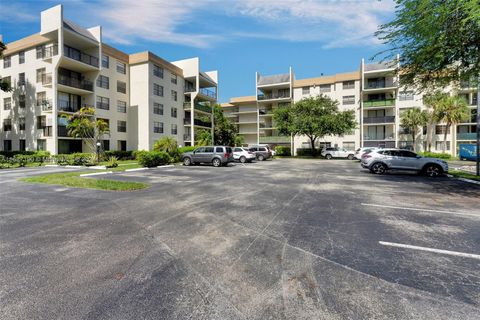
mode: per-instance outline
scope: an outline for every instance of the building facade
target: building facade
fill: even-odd
[[[318,141],[316,147],[333,146],[354,150],[361,147],[391,147],[413,149],[413,139],[411,133],[401,126],[401,113],[413,107],[427,108],[423,102],[423,95],[399,86],[398,76],[395,71],[398,66],[395,61],[382,63],[366,63],[362,60],[359,69],[351,72],[305,79],[295,79],[290,69],[290,81],[285,74],[261,78],[259,88],[259,74],[256,75],[257,96],[232,98],[229,103],[222,104],[224,113],[236,122],[239,133],[244,136],[246,144],[290,145],[295,152],[301,148],[310,148],[310,140],[304,136],[289,137],[278,135],[271,114],[281,103],[290,104],[305,98],[323,94],[338,102],[340,111],[353,110],[359,126],[352,132],[343,136],[327,136]],[[446,152],[457,155],[459,143],[474,143],[476,138],[476,111],[477,99],[476,88],[466,82],[456,89],[452,88],[446,89],[464,98],[470,108],[470,117],[465,121],[451,127],[447,133]],[[443,149],[443,141],[446,128],[445,124],[440,123],[434,126],[422,128],[416,138],[415,150],[420,151],[429,150],[440,153]],[[285,90],[290,87],[290,96]],[[248,112],[248,119],[242,116]]]
[[[169,62],[148,51],[132,54],[125,53],[102,42],[102,30],[100,26],[85,29],[63,18],[63,7],[59,5],[41,12],[41,27],[39,33],[7,44],[0,66],[0,76],[11,83],[12,92],[0,92],[0,150],[7,151],[47,150],[54,154],[76,152],[88,152],[87,147],[82,140],[70,137],[67,132],[67,117],[86,106],[95,108],[95,116],[107,122],[111,133],[102,137],[103,150],[149,150],[161,136],[173,136],[180,145],[188,145],[195,141],[195,134],[198,129],[213,130],[212,105],[217,101],[218,76],[217,71],[201,72],[199,58]]]

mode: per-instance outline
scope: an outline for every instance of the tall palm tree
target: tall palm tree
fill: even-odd
[[[418,132],[419,127],[422,127],[428,124],[429,118],[428,112],[424,110],[423,111],[418,107],[416,107],[411,109],[407,110],[401,114],[401,123],[402,127],[407,128],[412,135],[413,148],[416,152],[416,139]]]
[[[439,109],[441,105],[443,100],[448,97],[447,93],[440,91],[435,91],[435,92],[425,95],[423,99],[424,104],[427,108],[428,118],[429,120],[427,124],[427,151],[431,152],[431,147],[433,138],[433,134],[435,126],[437,123],[435,115],[435,110]]]
[[[442,152],[446,152],[446,143],[447,135],[450,130],[451,126],[466,120],[470,117],[470,112],[465,99],[458,96],[447,96],[442,99],[435,110],[433,114],[435,121],[445,123],[446,127],[444,134],[444,139],[442,148]]]

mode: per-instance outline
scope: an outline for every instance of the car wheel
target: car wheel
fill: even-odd
[[[434,164],[430,164],[426,166],[423,171],[426,176],[432,177],[436,177],[442,174],[443,172],[442,168],[438,165]]]
[[[353,160],[354,159],[354,155],[350,154],[349,154],[347,158],[349,160]]]
[[[259,155],[258,158],[259,161],[264,161],[265,159],[263,155]]]
[[[183,165],[186,166],[190,166],[192,163],[190,158],[186,157],[183,159]]]
[[[245,163],[246,161],[246,157],[245,156],[241,156],[239,159],[239,160],[241,163]]]
[[[216,158],[212,160],[212,165],[215,167],[220,167],[221,165],[221,160],[217,158]]]
[[[380,163],[376,163],[374,164],[373,164],[370,171],[376,174],[384,174],[386,172],[387,168],[384,164]]]
[[[330,154],[328,154],[324,157],[328,160],[332,159],[332,155]]]

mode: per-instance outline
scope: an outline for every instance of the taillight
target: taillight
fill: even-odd
[[[368,154],[366,154],[361,157],[363,158],[369,158],[372,156]]]
[[[224,155],[224,158],[228,158],[229,156],[228,152],[227,154],[226,152]]]

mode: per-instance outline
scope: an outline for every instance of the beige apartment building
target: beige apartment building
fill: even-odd
[[[82,140],[69,137],[66,130],[67,121],[65,116],[71,115],[84,106],[95,107],[97,118],[103,119],[109,124],[110,134],[103,137],[102,146],[104,150],[145,150],[152,149],[154,142],[163,136],[174,136],[180,146],[192,144],[199,129],[213,130],[213,119],[211,107],[217,100],[218,76],[217,71],[202,72],[198,58],[169,62],[148,51],[132,54],[125,53],[102,42],[102,30],[100,26],[85,29],[63,18],[63,6],[59,5],[41,12],[41,32],[7,44],[7,49],[0,64],[0,76],[11,83],[13,92],[0,92],[0,151],[49,150],[52,154],[88,151]]]
[[[425,109],[422,96],[409,89],[401,88],[399,85],[395,62],[383,63],[366,63],[362,59],[359,70],[350,72],[305,79],[295,79],[292,69],[288,74],[263,77],[256,76],[257,96],[232,98],[229,103],[222,104],[225,115],[234,120],[238,127],[239,133],[244,136],[246,144],[290,145],[295,150],[302,148],[310,148],[310,141],[306,137],[300,136],[293,138],[279,135],[272,120],[272,111],[281,104],[289,105],[307,97],[323,94],[339,102],[339,110],[354,110],[358,126],[352,133],[342,136],[327,136],[317,142],[318,146],[335,146],[353,150],[362,147],[382,147],[413,148],[412,137],[408,130],[401,127],[401,113],[409,108],[418,107]],[[452,127],[447,134],[446,151],[456,156],[459,143],[474,143],[476,138],[476,107],[477,101],[476,88],[469,84],[463,84],[457,89],[450,88],[465,99],[471,111],[470,119]],[[427,140],[431,142],[430,149],[434,152],[442,152],[443,138],[446,126],[441,123],[428,129],[431,139],[427,139],[427,127],[416,136],[416,151],[428,150]]]

